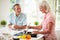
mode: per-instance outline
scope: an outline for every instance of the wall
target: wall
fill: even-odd
[[[31,22],[36,21],[36,17],[38,21],[40,21],[42,20],[38,18],[40,18],[39,16],[41,16],[40,11],[38,11],[37,7],[38,9],[37,5],[35,5],[37,1],[38,0],[24,0],[25,1],[23,2],[23,0],[21,0],[21,2],[19,2],[19,3],[24,2],[20,5],[24,6],[22,7],[22,9],[23,7],[22,12],[26,13],[28,17],[27,16],[28,20],[29,21],[33,21]],[[8,20],[8,17],[10,13],[9,11],[10,9],[9,10],[10,5],[10,1],[8,0],[0,0],[0,21],[4,19],[7,20]],[[52,10],[54,11],[53,6],[54,0],[53,1],[49,0],[50,1],[46,0],[49,4]],[[40,0],[40,1],[41,1],[42,0]],[[37,16],[38,14],[38,17]],[[57,26],[56,25],[56,27],[57,27]]]
[[[8,17],[9,13],[9,6],[10,8],[9,4],[9,0],[0,0],[0,21],[4,19],[5,21]]]

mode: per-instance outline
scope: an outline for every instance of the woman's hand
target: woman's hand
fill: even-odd
[[[33,31],[32,34],[40,34],[39,31]]]
[[[34,29],[41,30],[43,28],[40,26],[28,26],[29,29]]]

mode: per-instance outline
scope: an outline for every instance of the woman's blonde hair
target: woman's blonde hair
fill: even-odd
[[[40,7],[45,7],[47,11],[50,11],[51,10],[49,5],[46,1],[42,1]]]

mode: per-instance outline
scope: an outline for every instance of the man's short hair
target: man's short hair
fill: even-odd
[[[15,4],[13,7],[13,11],[14,9],[15,6],[20,6],[20,4]]]

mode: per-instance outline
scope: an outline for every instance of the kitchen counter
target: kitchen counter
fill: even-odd
[[[20,32],[25,31],[23,30],[19,31],[15,30],[12,30],[7,27],[0,27],[0,37],[2,33],[7,33],[11,35],[13,35]],[[38,33],[37,38],[31,38],[31,40],[43,40],[43,38],[41,38],[45,35],[39,34]],[[9,39],[5,37],[6,40],[7,40]],[[21,38],[20,40],[22,40]]]

